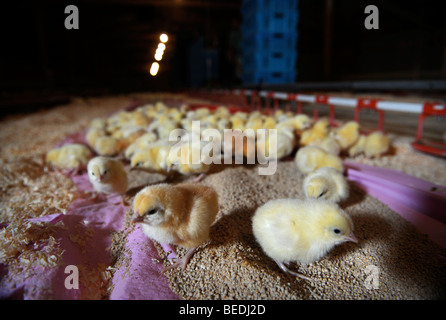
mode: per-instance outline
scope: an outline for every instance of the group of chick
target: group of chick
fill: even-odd
[[[172,130],[182,128],[190,131],[192,120],[199,120],[203,129],[211,128],[219,130],[230,129],[277,129],[277,145],[270,147],[267,140],[255,139],[255,144],[263,144],[263,150],[276,147],[278,159],[291,155],[296,148],[295,160],[298,170],[304,175],[303,188],[305,199],[278,199],[269,201],[257,209],[252,219],[253,234],[265,253],[277,263],[282,270],[292,275],[305,279],[310,279],[287,268],[286,263],[293,262],[308,264],[320,259],[336,245],[348,241],[356,242],[351,218],[338,204],[349,196],[348,184],[343,174],[344,169],[340,154],[356,155],[362,153],[369,157],[381,155],[389,149],[389,138],[380,131],[366,135],[360,134],[358,122],[351,121],[332,129],[327,119],[320,119],[313,124],[307,115],[297,115],[279,110],[269,117],[257,111],[249,113],[243,112],[230,113],[225,107],[219,107],[213,112],[206,108],[190,110],[185,106],[178,108],[169,108],[162,103],[144,105],[133,111],[120,112],[106,119],[94,119],[89,125],[86,136],[87,144],[100,156],[94,157],[88,146],[77,144],[68,145],[50,151],[47,155],[47,161],[53,165],[72,169],[86,166],[91,184],[97,192],[125,194],[128,186],[127,173],[121,161],[123,157],[129,161],[132,168],[140,168],[168,174],[172,169],[186,175],[207,172],[209,165],[191,165],[187,158],[177,162],[171,161],[169,154],[172,143],[167,140]],[[166,269],[186,265],[196,248],[208,240],[210,228],[218,214],[218,196],[213,188],[195,183],[168,184],[164,183],[145,187],[137,193],[133,202],[133,215],[132,222],[141,224],[143,233],[148,237],[162,243],[174,244],[189,249],[185,257]],[[247,156],[247,149],[233,150]]]

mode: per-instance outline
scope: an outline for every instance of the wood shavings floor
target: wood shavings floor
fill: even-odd
[[[295,266],[296,270],[314,279],[310,282],[292,278],[282,272],[272,260],[268,259],[254,240],[251,229],[251,218],[256,208],[271,199],[291,197],[304,198],[300,187],[303,177],[298,171],[293,161],[284,161],[279,163],[276,174],[269,176],[258,176],[256,167],[246,166],[229,167],[208,175],[201,183],[215,187],[220,199],[220,209],[217,220],[211,231],[211,241],[196,252],[185,271],[173,270],[166,273],[173,291],[183,299],[433,299],[446,297],[446,260],[444,251],[383,203],[369,196],[356,186],[351,185],[351,196],[342,206],[352,217],[359,244],[345,244],[337,247],[325,258],[309,266]],[[161,95],[138,94],[140,95],[84,99],[75,99],[67,105],[29,115],[9,117],[0,122],[0,158],[2,167],[0,209],[0,223],[20,224],[23,219],[48,214],[50,205],[43,199],[49,195],[43,192],[30,197],[22,196],[25,201],[38,203],[41,207],[34,210],[20,210],[30,203],[17,204],[20,194],[30,194],[39,183],[48,183],[50,177],[60,183],[58,191],[65,190],[75,196],[71,183],[56,173],[50,172],[39,159],[65,136],[83,130],[93,117],[104,117],[126,106],[132,98],[155,99],[166,97]],[[413,151],[409,144],[413,137],[393,135],[394,150],[392,154],[373,160],[359,156],[353,161],[399,170],[434,183],[446,186],[446,160]],[[115,234],[112,252],[116,267],[126,264],[121,257],[126,235],[135,227],[129,223],[128,209],[124,230]],[[12,266],[9,272],[21,272],[24,268],[19,258],[29,255],[29,246],[14,253],[17,258],[13,262],[0,254],[0,262]],[[146,182],[160,181],[162,176],[145,176]],[[70,201],[61,197],[60,209],[66,208]],[[7,244],[2,237],[0,244],[3,250]],[[49,241],[51,232],[41,234]],[[184,250],[178,249],[179,256],[185,254]],[[158,245],[160,256],[166,256]],[[372,272],[375,281],[370,283]],[[139,187],[136,182],[129,187]]]

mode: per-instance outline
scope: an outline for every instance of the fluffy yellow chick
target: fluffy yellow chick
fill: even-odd
[[[182,266],[183,270],[184,269],[197,247],[209,240],[210,227],[213,223],[218,212],[218,197],[216,192],[210,187],[197,184],[180,184],[176,185],[162,184],[145,187],[135,196],[133,206],[134,215],[132,221],[134,223],[140,223],[144,234],[148,237],[163,244],[173,244],[189,249],[185,257],[184,257],[162,271]]]
[[[90,127],[87,131],[86,136],[86,140],[89,146],[94,149],[95,143],[98,138],[107,136],[105,129],[101,128],[94,127]]]
[[[129,112],[121,111],[110,116],[107,120],[107,124],[106,128],[107,132],[112,133],[120,128],[126,123],[130,120],[131,116]]]
[[[302,114],[300,114],[293,117],[287,117],[285,120],[281,121],[277,124],[277,128],[279,129],[282,127],[290,127],[294,129],[296,133],[297,133],[303,130],[310,128],[311,124],[311,120],[308,115]]]
[[[329,134],[330,128],[329,120],[324,118],[319,120],[309,129],[303,131],[301,135],[300,142],[301,145],[305,146],[310,144],[311,143],[318,143],[322,142],[325,138],[327,138]]]
[[[120,149],[120,144],[118,139],[108,136],[101,136],[96,138],[94,146],[94,150],[100,155],[105,156],[113,156],[119,153]]]
[[[366,140],[366,136],[361,134],[355,143],[348,149],[348,153],[350,157],[353,157],[360,154],[364,152],[364,147]]]
[[[149,148],[151,144],[155,142],[158,139],[156,134],[152,132],[147,132],[138,138],[131,144],[127,147],[124,153],[126,159],[131,159],[134,154],[138,152],[143,151]]]
[[[276,126],[276,119],[275,121],[274,117],[268,116],[263,118],[263,124],[262,128],[267,129],[274,129]]]
[[[321,141],[316,143],[315,145],[318,146],[323,149],[329,153],[337,156],[340,154],[341,150],[340,144],[338,143],[336,139],[333,135],[330,135]],[[314,145],[312,144],[309,145]]]
[[[174,130],[174,129],[179,128],[179,123],[166,116],[167,115],[163,115],[161,116],[160,116],[148,126],[147,131],[150,132],[156,132],[159,138],[160,139],[164,139],[169,138],[170,133]]]
[[[375,131],[367,136],[366,139],[364,146],[364,152],[367,158],[376,157],[377,157],[384,153],[388,151],[390,144],[390,142],[388,136],[383,133],[379,131]]]
[[[231,123],[232,129],[238,129],[243,131],[245,128],[246,121],[243,117],[236,115],[233,116],[229,118],[231,119],[229,119]]]
[[[271,152],[272,148],[275,148],[277,157],[275,158],[280,159],[287,156],[291,154],[295,147],[295,137],[292,129],[284,128],[277,130],[277,139],[275,144],[273,139],[272,143],[273,142],[270,146],[268,135],[266,135],[261,139],[257,138],[256,144],[257,154],[265,158],[267,154],[271,158]]]
[[[256,115],[251,115],[247,122],[246,121],[245,128],[247,129],[251,129],[255,130],[263,128],[263,119],[261,115],[260,115],[254,114]]]
[[[348,151],[349,156],[353,157],[359,154],[364,153],[367,157],[371,158],[373,157],[377,157],[386,152],[387,152],[390,146],[390,141],[388,137],[380,131],[376,131],[368,135],[360,135],[356,143],[349,148]]]
[[[335,130],[334,135],[336,139],[340,145],[342,150],[346,150],[356,142],[359,137],[359,124],[355,121],[350,121]]]
[[[204,173],[208,172],[211,167],[211,165],[203,162],[205,154],[202,154],[201,149],[205,144],[198,141],[198,143],[193,143],[190,141],[185,141],[180,143],[174,147],[172,147],[167,158],[167,165],[171,166],[172,169],[179,173],[183,175],[187,175],[200,174],[196,181],[199,181],[204,178]],[[198,156],[197,163],[193,163],[193,152]]]
[[[215,111],[214,113],[220,117],[223,118],[229,119],[230,115],[231,115],[228,109],[224,106],[219,106]]]
[[[315,146],[306,146],[299,149],[296,154],[295,159],[296,164],[299,170],[304,174],[308,174],[322,167],[332,167],[336,169],[340,172],[344,171],[342,160],[337,156],[330,154],[324,150],[319,147]]]
[[[231,129],[232,126],[230,121],[229,120],[225,118],[221,118],[217,123],[217,129],[221,131],[222,133],[224,130],[225,129]]]
[[[306,198],[315,198],[324,199],[335,202],[339,202],[346,199],[349,194],[349,186],[344,175],[334,168],[328,167],[322,167],[306,176],[303,182],[303,188]]]
[[[103,129],[105,130],[107,122],[106,119],[100,118],[95,118],[93,119],[92,119],[89,125],[89,128]]]
[[[96,191],[109,194],[116,193],[122,195],[127,191],[128,183],[127,174],[122,163],[119,161],[109,157],[97,156],[99,157],[92,158],[88,163],[87,167],[89,180]]]
[[[153,144],[148,148],[142,151],[136,153],[132,156],[131,160],[131,164],[132,170],[139,170],[163,174],[168,175],[170,172],[170,168],[167,162],[167,158],[169,154],[171,146],[169,142],[165,140],[160,140]]]
[[[53,166],[57,168],[64,169],[68,169],[81,170],[86,168],[88,162],[93,156],[93,154],[87,146],[80,144],[66,144],[64,146],[50,150],[46,155],[46,162]]]
[[[358,242],[353,233],[353,224],[351,219],[336,203],[319,199],[279,199],[269,201],[257,209],[252,220],[254,236],[267,256],[273,259],[283,271],[294,276],[308,280],[312,279],[288,269],[285,264],[292,262],[296,262],[300,264],[310,264],[323,258],[334,246],[349,241]]]
[[[214,129],[217,128],[217,124],[220,119],[217,115],[213,114],[207,116],[202,119],[200,124],[203,129],[214,128]]]

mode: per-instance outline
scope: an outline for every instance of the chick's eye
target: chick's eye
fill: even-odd
[[[333,232],[336,234],[340,234],[341,232],[341,230],[337,228],[333,229]]]
[[[151,210],[147,212],[147,214],[152,215],[156,213],[157,211],[157,209],[151,209]]]

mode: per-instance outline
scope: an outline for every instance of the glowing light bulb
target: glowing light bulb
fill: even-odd
[[[150,69],[150,73],[153,77],[154,76],[158,73],[159,69],[159,64],[157,62],[153,62]]]
[[[168,41],[168,37],[166,33],[165,35],[164,33],[160,35],[160,40],[163,44],[164,43]]]
[[[163,50],[165,50],[166,46],[164,43],[159,43],[158,45],[158,49]]]
[[[162,60],[162,58],[163,54],[158,52],[156,52],[156,55],[155,53],[154,58],[158,61]]]

